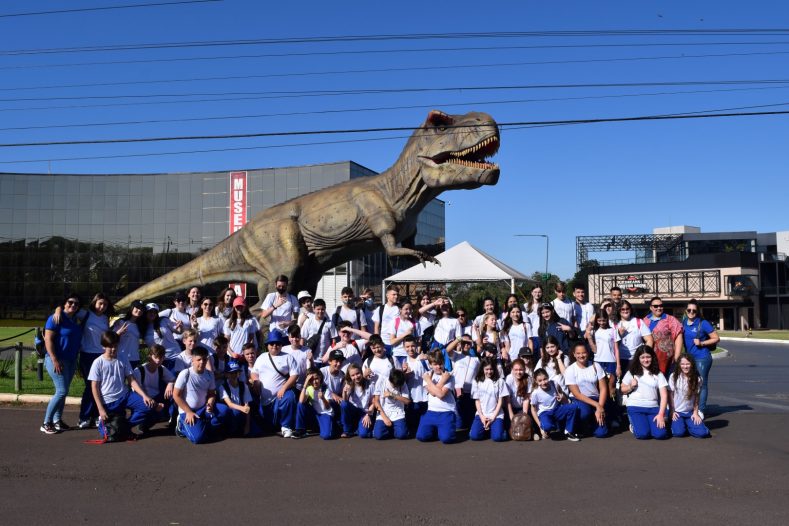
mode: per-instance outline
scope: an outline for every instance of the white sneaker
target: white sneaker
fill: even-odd
[[[541,440],[541,435],[538,433],[534,433],[533,437],[533,441],[537,441]]]
[[[291,438],[293,434],[293,432],[290,428],[282,427],[281,429],[282,437],[285,438]]]
[[[703,412],[702,411],[698,411],[698,414],[701,419],[704,420],[705,417]]]

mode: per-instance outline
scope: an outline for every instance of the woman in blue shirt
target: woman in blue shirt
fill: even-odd
[[[708,376],[713,361],[711,353],[711,349],[718,343],[720,339],[711,323],[703,319],[697,300],[693,299],[688,302],[683,322],[685,351],[694,358],[702,383],[699,398],[699,414],[703,420],[708,391]]]
[[[44,340],[47,353],[45,360],[45,366],[55,386],[55,393],[48,404],[45,414],[44,422],[40,430],[47,434],[54,434],[69,428],[62,420],[62,414],[70,384],[73,378],[77,362],[77,356],[81,345],[83,333],[81,321],[77,315],[79,311],[81,303],[79,296],[74,294],[69,294],[62,306],[62,313],[56,323],[53,315],[48,318],[45,327]]]
[[[569,355],[570,349],[570,343],[576,336],[576,332],[569,321],[558,316],[554,309],[553,303],[542,303],[539,308],[540,322],[538,334],[543,345],[548,336],[553,336],[558,340],[561,351],[565,355]]]

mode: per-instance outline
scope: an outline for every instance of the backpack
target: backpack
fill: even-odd
[[[533,439],[532,430],[532,417],[526,412],[522,412],[515,415],[514,416],[510,425],[510,431],[509,429],[510,436],[513,441],[530,441]]]
[[[104,443],[119,442],[125,441],[131,438],[131,432],[130,427],[124,413],[109,413],[106,421],[100,420],[98,426],[99,433]]]
[[[239,404],[244,405],[245,386],[244,383],[239,381],[238,384]],[[230,399],[231,387],[226,379],[223,383],[224,391],[227,395]]]
[[[158,379],[159,393],[163,394],[166,388],[166,386],[163,377],[163,366],[161,365],[157,367],[158,375]],[[137,367],[140,375],[140,381],[141,387],[145,385],[146,372],[146,368],[144,364],[142,364]]]
[[[339,321],[341,321],[340,314],[343,306],[338,306],[332,318],[333,323],[335,327],[339,327]],[[357,329],[361,330],[361,319],[362,313],[361,315],[360,309],[356,308],[355,310],[356,314],[356,321]]]
[[[364,365],[365,368],[370,369],[370,366],[374,356],[370,356],[365,360]],[[391,356],[386,356],[387,359],[393,368],[396,368],[393,357]]]

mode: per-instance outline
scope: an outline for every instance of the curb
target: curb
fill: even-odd
[[[726,349],[721,348],[720,352],[713,353],[711,356],[712,356],[713,360],[721,359],[726,358],[730,356],[730,352]]]
[[[53,395],[22,394],[6,393],[0,393],[0,402],[5,403],[36,404],[41,404],[48,403]],[[79,406],[81,402],[80,397],[66,397],[65,405],[70,406]]]
[[[752,338],[730,337],[721,337],[720,340],[723,341],[749,342],[762,343],[771,343],[785,345],[789,345],[789,340],[779,340],[759,338]]]

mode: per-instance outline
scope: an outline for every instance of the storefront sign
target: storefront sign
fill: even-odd
[[[229,207],[229,234],[233,234],[245,225],[248,219],[247,214],[247,191],[248,179],[246,170],[238,172],[230,172],[230,189],[229,194],[230,198]],[[246,297],[246,283],[230,283],[229,287],[235,289],[237,296]]]
[[[641,279],[635,276],[628,276],[622,281],[618,283],[619,287],[630,294],[641,293],[648,291],[647,284]]]

